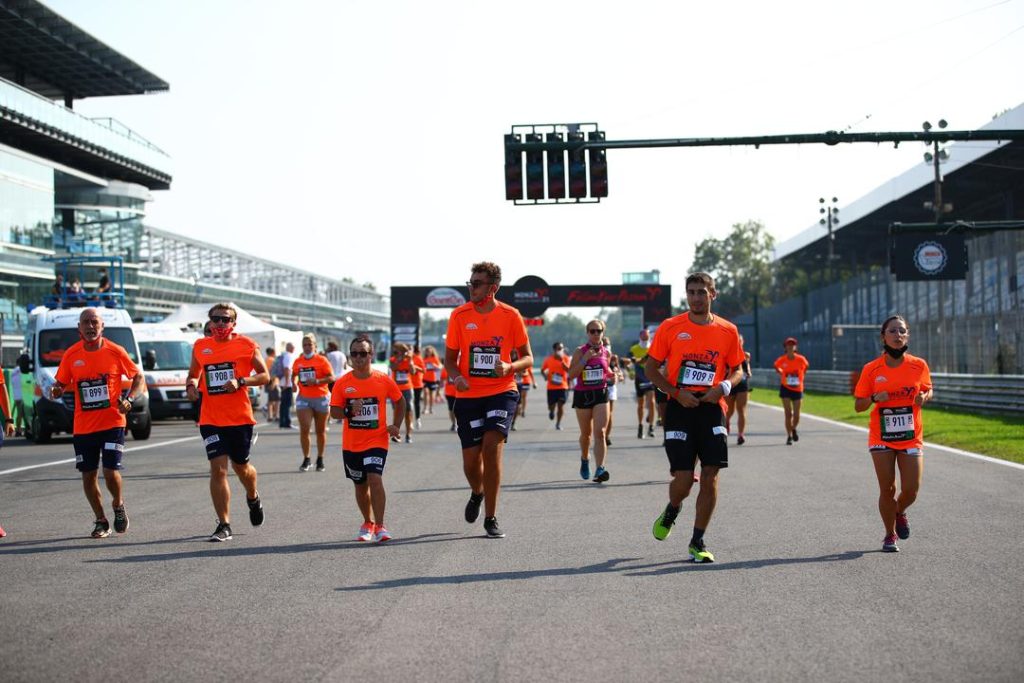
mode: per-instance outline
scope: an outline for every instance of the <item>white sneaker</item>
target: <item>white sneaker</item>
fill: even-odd
[[[357,535],[356,540],[362,542],[370,542],[374,540],[374,530],[375,524],[368,522],[361,525]]]
[[[415,422],[415,428],[418,430],[422,428],[422,423],[420,418],[417,418]]]
[[[382,525],[376,526],[376,531],[374,535],[374,540],[379,543],[384,542],[390,541],[392,537],[386,527]]]

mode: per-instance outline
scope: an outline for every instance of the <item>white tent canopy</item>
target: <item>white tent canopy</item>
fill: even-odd
[[[263,321],[235,305],[238,314],[235,331],[251,338],[256,341],[262,351],[271,346],[278,352],[282,351],[286,343],[290,342],[300,349],[302,333],[273,325]],[[191,326],[198,327],[199,332],[208,319],[208,314],[211,304],[197,303],[193,304],[183,304],[160,322],[182,328]]]

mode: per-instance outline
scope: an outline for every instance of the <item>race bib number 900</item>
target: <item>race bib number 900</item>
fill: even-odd
[[[881,424],[881,437],[883,441],[906,441],[914,438],[915,427],[912,407],[906,406],[880,409],[879,413]]]
[[[206,379],[207,393],[211,395],[223,394],[226,393],[225,385],[234,380],[236,375],[234,371],[235,365],[232,361],[219,363],[209,364],[204,367]]]
[[[680,366],[677,378],[677,386],[706,387],[710,387],[714,382],[716,371],[715,365],[710,363],[704,363],[693,361],[686,361]]]
[[[495,377],[497,364],[500,362],[500,347],[496,346],[475,346],[471,348],[470,357],[470,366],[469,375],[475,377]]]

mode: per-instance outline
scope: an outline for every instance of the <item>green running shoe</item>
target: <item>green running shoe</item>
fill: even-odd
[[[655,520],[652,531],[654,538],[658,540],[664,540],[670,535],[672,526],[674,525],[676,518],[679,512],[679,508],[673,508],[669,503],[662,514]]]
[[[702,542],[698,545],[691,543],[689,546],[689,553],[695,563],[714,563],[714,557],[712,553],[708,551]]]

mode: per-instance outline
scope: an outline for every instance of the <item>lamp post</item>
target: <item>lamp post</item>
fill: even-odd
[[[943,214],[952,211],[952,204],[943,204],[942,195],[942,181],[940,169],[940,164],[946,161],[949,157],[947,150],[939,148],[939,142],[936,138],[932,143],[932,152],[925,152],[924,157],[925,162],[933,165],[934,171],[934,198],[932,202],[925,202],[924,207],[934,212],[936,225],[941,223]],[[932,129],[932,124],[926,120],[921,127],[927,132]],[[945,119],[940,119],[937,124],[940,129],[946,128],[948,124]]]
[[[826,199],[822,196],[819,200],[819,213],[824,215],[818,222],[827,227],[828,235],[828,253],[827,257],[828,261],[827,265],[828,279],[832,281],[832,265],[835,258],[834,249],[834,237],[833,226],[840,222],[838,217],[839,209],[837,205],[838,201],[837,197],[832,197],[830,202],[826,207]]]

